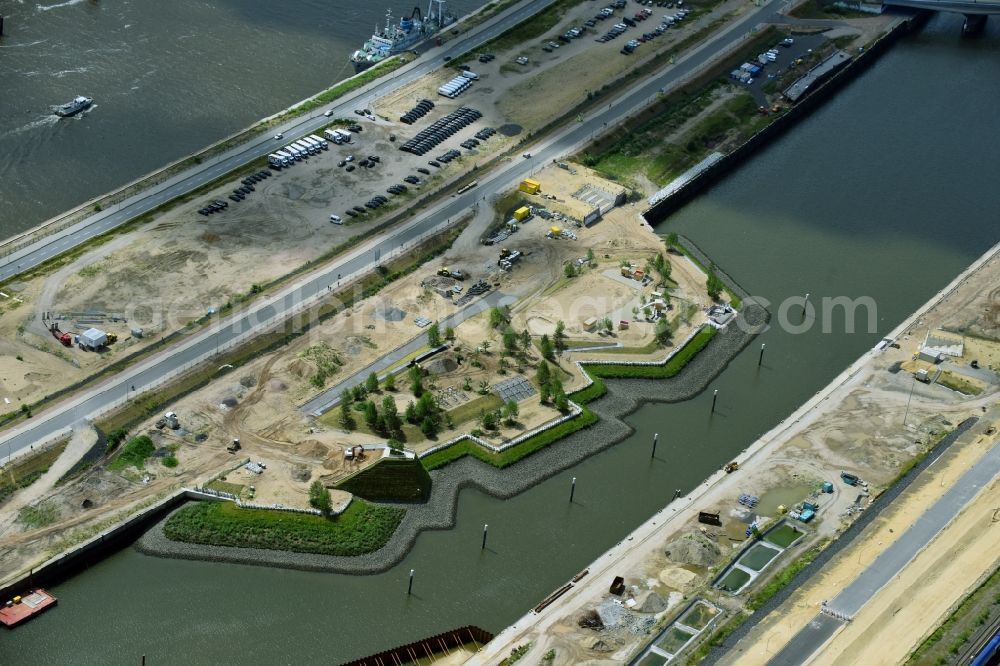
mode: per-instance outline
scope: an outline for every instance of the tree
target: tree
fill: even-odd
[[[560,388],[558,392],[554,394],[554,404],[557,409],[561,412],[567,412],[569,409],[569,402],[567,397],[564,391]]]
[[[666,239],[666,243],[668,247],[677,247],[678,243],[678,234],[675,232],[671,232]]]
[[[383,388],[387,391],[396,391],[395,379],[395,375],[391,373],[384,378],[383,384]]]
[[[433,348],[441,345],[441,336],[439,326],[436,322],[428,326],[427,335],[428,345]]]
[[[378,378],[375,372],[371,372],[368,376],[365,381],[365,390],[369,393],[374,393],[378,391],[379,387],[379,383]]]
[[[560,353],[567,348],[566,342],[565,325],[563,321],[559,320],[557,322],[554,334],[554,341],[555,349]]]
[[[670,278],[672,271],[672,266],[669,260],[663,254],[657,254],[653,262],[653,266],[660,277],[660,281],[665,285]]]
[[[525,328],[520,335],[522,349],[526,352],[531,346],[531,341],[532,343],[530,332]]]
[[[353,400],[355,402],[359,402],[364,400],[367,396],[367,392],[363,385],[359,384],[354,386],[352,390]]]
[[[454,328],[448,325],[445,330],[445,338],[450,341],[454,340],[456,336]]]
[[[483,341],[480,346],[480,347],[484,353],[488,353],[488,351],[491,346],[491,342],[488,340],[483,340]]]
[[[402,453],[403,449],[402,443],[398,440],[394,438],[390,438],[387,442],[387,445],[391,452],[396,453]]]
[[[355,420],[351,412],[351,402],[342,402],[340,406],[340,411],[339,422],[342,428],[348,431],[354,430],[356,426]]]
[[[321,511],[324,516],[329,515],[332,508],[332,502],[329,490],[325,487],[321,481],[316,480],[310,485],[309,492],[309,502],[311,506]]]
[[[587,262],[590,266],[593,264],[595,260],[595,256],[592,248],[588,248],[586,256]]]
[[[489,324],[491,328],[498,328],[503,324],[507,322],[509,315],[509,310],[506,305],[492,308],[489,312]]]
[[[388,432],[394,433],[400,429],[402,425],[394,399],[390,396],[385,396],[382,402],[382,415],[384,419],[385,426]]]
[[[364,412],[365,420],[369,427],[375,429],[377,424],[378,416],[378,411],[376,405],[370,399],[364,403]]]
[[[539,345],[543,358],[550,361],[554,361],[554,347],[547,334],[542,334]]]
[[[429,438],[434,438],[437,434],[438,428],[434,420],[429,415],[422,420],[420,427],[423,434]]]
[[[519,414],[519,408],[517,402],[513,400],[508,400],[504,407],[504,414],[505,420],[508,425],[514,425]]]
[[[612,319],[609,317],[605,317],[602,321],[602,327],[609,332],[613,331],[614,325]]]
[[[667,344],[670,340],[674,332],[674,326],[664,317],[657,321],[655,332],[657,342],[663,345]]]
[[[407,373],[411,383],[411,390],[415,397],[419,398],[423,393],[423,384],[422,382],[423,374],[419,366],[413,365]]]
[[[499,360],[497,371],[500,375],[506,374],[509,366],[509,363],[506,356],[502,356]]]
[[[577,273],[573,262],[569,262],[564,265],[564,273],[565,277],[570,278],[574,277]]]
[[[407,405],[404,413],[404,417],[406,421],[412,424],[418,423],[418,420],[416,411],[416,407],[413,401],[410,401]]]
[[[519,337],[512,328],[508,327],[504,332],[502,336],[502,340],[504,349],[508,354],[513,354],[517,351],[519,343]]]
[[[708,274],[706,286],[707,293],[712,300],[717,301],[721,295],[724,286],[720,278],[715,274],[713,270],[710,270]]]
[[[548,402],[551,396],[550,387],[548,383],[540,384],[539,391],[540,403],[544,405]]]
[[[354,398],[353,394],[351,390],[347,388],[342,390],[340,397],[340,403],[343,405],[349,405],[353,402]]]
[[[484,429],[489,430],[495,430],[497,427],[497,419],[495,411],[489,410],[491,411],[482,411],[480,417]]]
[[[539,385],[540,386],[544,386],[549,383],[551,376],[551,372],[547,363],[543,360],[539,365],[536,371],[536,379]]]

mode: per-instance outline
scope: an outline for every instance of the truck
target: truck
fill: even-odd
[[[275,153],[275,155],[285,160],[286,163],[285,166],[289,166],[296,161],[295,156],[290,153],[284,150],[280,150]]]
[[[268,162],[270,166],[277,168],[281,168],[287,166],[287,160],[274,153],[268,155]]]
[[[313,134],[312,134],[307,137],[318,143],[322,149],[328,149],[329,146],[327,140]]]
[[[316,141],[309,137],[304,137],[299,141],[307,146],[307,147],[312,149],[314,153],[321,152],[322,148],[318,141]]]
[[[469,70],[464,70],[460,73],[462,77],[473,80],[479,80],[479,75]]]
[[[300,139],[292,144],[293,145],[300,148],[300,150],[304,151],[306,154],[311,155],[315,154],[315,148],[312,147],[311,144],[305,142]]]
[[[338,144],[342,142],[341,138],[337,131],[331,128],[324,130],[323,134],[328,140]]]
[[[294,157],[297,160],[301,160],[304,156],[301,150],[292,144],[290,144],[283,149],[283,150]]]

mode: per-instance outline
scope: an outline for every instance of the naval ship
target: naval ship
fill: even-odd
[[[357,72],[362,71],[397,53],[412,49],[416,45],[456,21],[456,17],[448,12],[445,6],[445,0],[430,0],[426,14],[422,14],[419,7],[415,7],[410,16],[401,18],[398,25],[393,24],[391,10],[387,11],[385,29],[376,28],[370,39],[349,57]]]
[[[54,113],[61,117],[67,117],[72,116],[90,107],[93,103],[93,99],[85,96],[77,96],[70,102],[53,108]]]

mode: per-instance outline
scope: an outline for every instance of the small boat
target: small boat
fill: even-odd
[[[71,102],[58,106],[54,108],[54,113],[61,117],[70,117],[90,107],[93,103],[93,99],[85,96],[76,96]]]

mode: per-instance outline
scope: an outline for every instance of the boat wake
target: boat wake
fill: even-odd
[[[37,129],[52,126],[58,122],[59,118],[53,114],[42,116],[19,127],[10,130],[0,135],[0,138],[4,137],[17,135]],[[54,110],[55,107],[50,107]]]
[[[86,0],[67,0],[64,2],[52,5],[36,5],[37,11],[48,11],[60,8],[74,5],[79,4]]]

